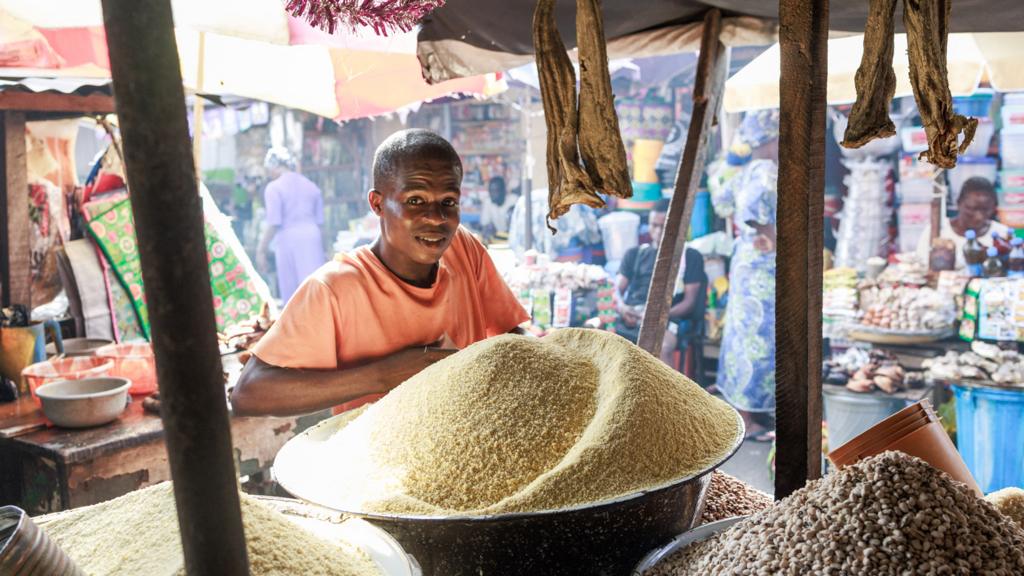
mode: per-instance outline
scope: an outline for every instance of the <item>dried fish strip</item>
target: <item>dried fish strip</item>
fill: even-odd
[[[580,70],[579,117],[579,147],[586,171],[599,191],[605,194],[628,198],[632,196],[632,190],[625,150],[614,105],[614,100],[609,71],[600,0],[577,0],[576,31]]]
[[[555,21],[554,14],[555,0],[539,0],[534,14],[533,25],[533,38],[547,129],[547,162],[549,193],[549,210],[548,219],[556,219],[567,212],[573,203],[584,203],[597,208],[604,207],[604,201],[594,192],[595,186],[580,164],[577,139],[578,117],[575,86],[576,80],[575,73]]]
[[[895,135],[895,127],[889,115],[889,108],[895,92],[896,78],[892,65],[894,50],[894,13],[897,0],[871,0],[863,41],[864,47],[862,58],[855,77],[857,99],[852,108],[842,145],[847,148],[858,148],[877,138],[885,138]]]
[[[921,158],[943,168],[955,168],[957,152],[963,153],[973,139],[978,121],[955,113],[948,83],[948,73],[946,60],[951,0],[904,0],[904,24],[907,34],[910,76],[916,102],[928,137],[929,149],[921,154]],[[958,147],[957,141],[961,131],[964,135],[963,143]]]

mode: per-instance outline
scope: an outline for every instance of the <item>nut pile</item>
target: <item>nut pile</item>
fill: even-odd
[[[1020,528],[1024,529],[1024,491],[1020,488],[1004,488],[986,496],[985,499],[996,507],[1000,512],[1014,521]]]
[[[714,471],[705,502],[705,507],[699,524],[704,524],[738,516],[747,516],[761,511],[770,507],[774,500],[765,493],[755,489],[737,478],[719,471]]]
[[[1024,574],[1024,531],[1007,522],[994,507],[925,462],[901,453],[886,452],[813,482],[772,507],[737,524],[712,539],[680,551],[647,574],[653,576],[712,574],[719,575],[782,575],[869,574],[874,576],[932,574],[1006,576]]]

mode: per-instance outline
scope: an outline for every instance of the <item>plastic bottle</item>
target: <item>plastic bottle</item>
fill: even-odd
[[[999,257],[1003,260],[1004,265],[1006,264],[1011,248],[1009,239],[1001,235],[996,231],[992,231],[990,235],[993,243],[991,245],[997,249],[999,253]]]
[[[983,265],[983,270],[985,278],[1006,277],[1006,269],[1002,261],[999,256],[999,252],[997,248],[993,246],[988,248],[986,253],[987,257]]]
[[[964,258],[966,263],[968,275],[972,277],[981,277],[983,274],[983,265],[986,256],[985,249],[977,239],[976,231],[972,230],[967,230],[965,234],[966,242],[963,249]]]
[[[1024,277],[1024,239],[1020,238],[1014,238],[1011,242],[1012,249],[1009,257],[1008,270],[1008,276],[1013,277]]]

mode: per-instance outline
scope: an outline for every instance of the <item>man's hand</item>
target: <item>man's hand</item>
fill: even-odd
[[[775,251],[775,244],[773,240],[766,235],[762,234],[758,234],[753,240],[753,247],[760,252],[767,254]]]
[[[642,318],[635,310],[632,306],[623,305],[618,309],[623,323],[627,326],[632,327],[636,326],[641,322]]]
[[[385,393],[389,391],[399,384],[414,376],[427,367],[454,354],[459,350],[452,348],[426,347],[406,348],[392,356],[395,361],[387,367],[384,377],[380,381],[383,386],[378,392]]]

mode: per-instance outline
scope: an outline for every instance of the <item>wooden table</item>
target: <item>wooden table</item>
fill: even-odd
[[[77,430],[49,426],[32,398],[23,398],[14,403],[0,404],[0,505],[13,504],[20,506],[33,515],[58,511],[101,502],[143,487],[171,479],[160,418],[143,410],[140,400],[133,401],[118,420],[100,427]],[[231,426],[237,472],[240,476],[263,482],[277,452],[284,443],[300,431],[330,416],[330,410],[299,417],[279,418],[231,417]],[[25,427],[37,429],[25,432]]]

